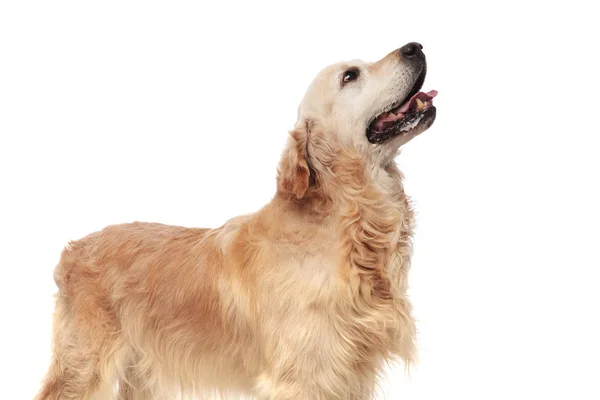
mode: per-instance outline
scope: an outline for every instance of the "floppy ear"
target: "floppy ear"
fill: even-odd
[[[290,137],[287,145],[282,157],[278,170],[278,190],[284,193],[292,194],[298,199],[303,198],[311,182],[311,168],[309,164],[308,143],[308,123],[300,123],[294,130],[290,132]]]

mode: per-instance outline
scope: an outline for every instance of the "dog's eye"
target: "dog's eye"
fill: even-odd
[[[357,80],[359,76],[360,72],[357,68],[353,68],[344,72],[342,80],[342,85],[343,85],[349,82]]]

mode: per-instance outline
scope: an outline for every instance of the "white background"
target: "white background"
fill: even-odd
[[[409,378],[392,368],[381,389],[392,399],[600,399],[599,195],[598,56],[598,21],[590,2],[520,2],[410,1],[235,3],[127,1],[5,1],[0,4],[0,269],[0,399],[30,399],[36,391],[49,361],[54,266],[64,243],[110,224],[138,220],[214,228],[230,217],[258,209],[274,195],[276,166],[303,92],[319,69],[333,62],[356,58],[374,61],[409,41],[421,41],[430,63],[424,90],[437,89],[438,120],[430,130],[407,145],[398,160],[419,214],[410,292],[418,319],[420,362]]]

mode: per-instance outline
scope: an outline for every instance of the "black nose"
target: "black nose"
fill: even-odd
[[[422,51],[423,47],[420,43],[415,42],[411,42],[401,47],[399,51],[402,57],[409,59],[420,58],[422,58],[424,55]]]

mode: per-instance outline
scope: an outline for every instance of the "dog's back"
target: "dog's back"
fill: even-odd
[[[153,398],[155,392],[177,392],[178,386],[193,387],[198,384],[208,388],[219,388],[221,376],[229,376],[229,388],[247,389],[246,365],[238,352],[240,341],[222,312],[217,287],[222,265],[222,255],[216,240],[219,230],[193,229],[146,223],[133,223],[108,227],[71,243],[64,249],[53,274],[58,288],[54,327],[55,357],[41,398],[84,398],[92,392],[98,381],[113,382],[118,379],[122,398],[126,393],[144,390]],[[249,349],[256,347],[247,342]]]

